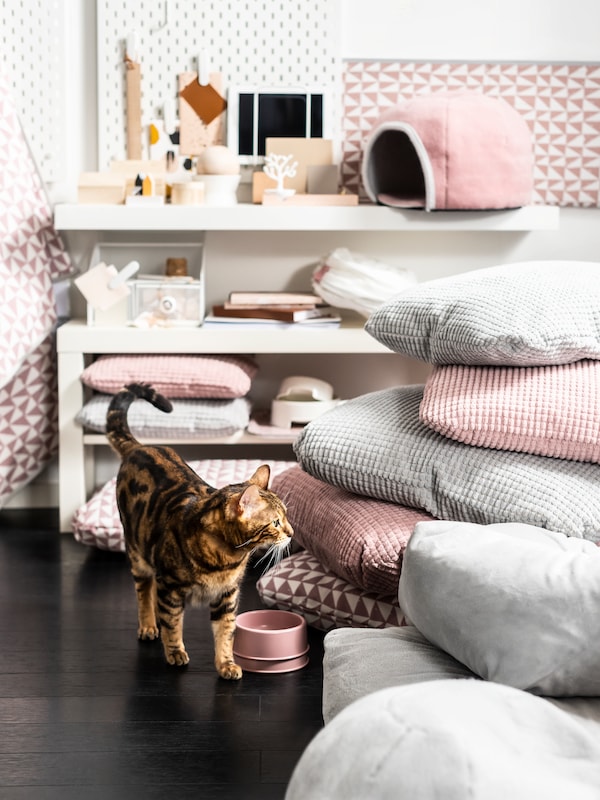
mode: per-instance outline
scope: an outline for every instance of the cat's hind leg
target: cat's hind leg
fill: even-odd
[[[135,554],[128,553],[137,596],[138,614],[138,639],[149,640],[157,639],[159,635],[156,612],[157,605],[156,582],[153,570],[142,558]]]
[[[215,666],[220,677],[227,680],[239,680],[242,676],[242,669],[233,659],[233,643],[235,631],[236,617],[239,595],[239,590],[235,588],[225,593],[216,601],[210,604],[210,612],[215,651]]]
[[[159,584],[157,588],[157,605],[160,624],[160,633],[166,659],[170,665],[183,666],[189,663],[189,657],[185,649],[183,638],[184,600],[180,595]]]

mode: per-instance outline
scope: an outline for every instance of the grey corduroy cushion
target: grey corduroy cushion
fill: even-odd
[[[424,283],[403,292],[380,307],[367,320],[366,329],[373,337],[394,351],[434,364],[512,365],[519,366],[562,364],[586,358],[600,358],[600,263],[558,260],[524,262],[481,269]]]

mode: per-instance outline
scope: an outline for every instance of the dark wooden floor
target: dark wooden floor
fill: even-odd
[[[170,798],[269,800],[283,798],[288,779],[304,747],[321,727],[322,634],[310,630],[310,664],[299,672],[277,675],[245,674],[240,682],[225,682],[213,670],[209,620],[205,609],[191,609],[186,616],[185,641],[192,662],[184,669],[166,666],[158,642],[137,642],[134,590],[124,556],[87,548],[67,536],[58,534],[55,511],[6,511],[0,512],[0,792],[1,800],[104,800]],[[262,607],[254,587],[257,574],[251,571],[245,585],[242,610]]]

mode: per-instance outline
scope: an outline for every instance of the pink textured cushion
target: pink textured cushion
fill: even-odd
[[[290,556],[265,573],[257,582],[257,589],[262,602],[269,607],[296,612],[305,618],[307,623],[318,629],[326,631],[338,627],[365,627],[380,628],[404,625],[404,618],[398,602],[397,595],[381,596],[363,591],[348,583],[332,572],[324,568],[314,556],[306,550]]]
[[[514,451],[571,460],[600,463],[600,360],[582,360],[570,364],[535,367],[440,366],[435,368],[426,383],[420,410],[421,422],[443,435],[461,442],[482,447]]]
[[[182,399],[189,398],[231,399],[245,396],[251,388],[251,381],[257,371],[257,366],[252,358],[226,355],[104,355],[99,357],[81,373],[81,382],[98,391],[109,394],[117,393],[126,383],[137,382],[150,383],[161,393],[170,398]]]
[[[81,543],[101,549],[120,552],[125,552],[124,534],[116,502],[116,478],[112,478],[76,511],[72,523],[74,538]],[[190,461],[188,465],[208,483],[217,488],[229,484],[245,481],[263,462],[271,467],[271,483],[275,475],[291,466],[295,462],[285,461],[268,461],[237,459],[226,460],[217,459]]]
[[[287,506],[289,519],[294,528],[296,542],[308,550],[328,569],[355,586],[368,592],[385,595],[397,593],[403,554],[416,522],[434,519],[429,514],[390,502],[359,496],[316,479],[295,466],[278,475],[273,481],[273,488],[282,498]]]

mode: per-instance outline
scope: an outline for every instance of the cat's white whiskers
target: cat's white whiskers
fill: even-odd
[[[264,574],[270,569],[278,566],[281,561],[288,555],[291,543],[291,538],[286,541],[272,544],[257,562],[257,566],[266,562],[263,572]]]

